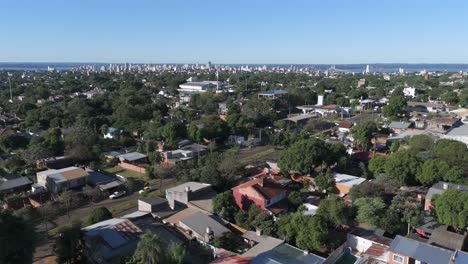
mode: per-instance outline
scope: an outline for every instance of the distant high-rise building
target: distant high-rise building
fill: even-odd
[[[365,73],[368,74],[370,73],[370,67],[368,64],[366,67]]]

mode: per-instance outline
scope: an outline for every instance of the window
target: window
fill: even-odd
[[[403,263],[404,262],[404,258],[402,256],[394,254],[393,257],[393,261],[400,263]]]

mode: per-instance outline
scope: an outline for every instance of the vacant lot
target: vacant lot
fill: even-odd
[[[272,146],[266,145],[268,146],[260,146],[252,148],[248,148],[240,149],[236,154],[240,163],[245,164],[249,164],[262,162],[269,161],[276,161],[279,159],[280,155],[284,150],[278,149],[276,149]]]

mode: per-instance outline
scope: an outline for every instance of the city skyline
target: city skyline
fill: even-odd
[[[139,1],[135,2],[119,1],[81,1],[77,2],[45,1],[21,1],[9,4],[0,10],[0,29],[5,40],[0,58],[1,62],[88,62],[119,63],[123,62],[142,63],[204,63],[211,61],[217,64],[323,64],[426,63],[468,63],[467,37],[459,30],[468,24],[463,14],[468,3],[454,0],[442,3],[435,1],[380,1],[376,4],[372,1],[331,1],[326,3],[317,1],[270,2],[263,1],[247,1],[225,2],[207,1],[196,3],[179,1],[163,2]]]

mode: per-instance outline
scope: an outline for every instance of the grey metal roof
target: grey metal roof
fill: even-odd
[[[451,136],[467,136],[468,138],[468,126],[467,124],[463,124],[459,126],[455,128],[454,128],[447,133],[446,135]]]
[[[320,264],[325,262],[325,258],[312,254],[307,254],[303,251],[288,244],[282,244],[269,251],[263,253],[254,258],[251,262],[251,264],[301,264],[305,263],[310,264]]]
[[[444,183],[447,187],[447,189],[456,189],[463,192],[468,192],[468,186],[451,183],[445,182],[440,181],[432,186],[428,191],[426,195],[426,199],[431,200],[434,195],[437,194],[442,194],[447,190],[445,189],[444,188]]]
[[[87,183],[93,185],[101,185],[106,184],[113,181],[113,178],[100,172],[89,169],[86,169],[86,171],[89,175],[87,178]]]
[[[8,190],[11,189],[22,186],[30,184],[32,184],[32,182],[29,178],[25,177],[20,177],[18,178],[17,178],[5,181],[0,181],[0,191]]]
[[[186,191],[186,188],[189,187],[191,191],[196,192],[194,191],[200,190],[207,187],[211,186],[210,184],[195,182],[187,182],[185,183],[184,183],[175,187],[167,189],[166,192],[171,192],[175,191],[180,192]]]
[[[461,250],[464,244],[464,243],[466,236],[463,234],[452,232],[448,230],[446,225],[442,225],[444,226],[440,226],[433,231],[428,241],[429,244],[431,244],[449,249],[456,250]]]
[[[426,130],[408,130],[410,131],[405,131],[399,134],[388,138],[388,140],[398,140],[402,139],[406,137],[410,137],[410,138],[417,135],[426,135],[430,136],[434,138],[437,138],[441,136],[440,134],[436,133]]]
[[[129,152],[131,153],[122,154],[118,156],[120,160],[124,160],[133,161],[141,159],[148,157],[147,156],[141,153],[137,152]]]
[[[166,204],[167,202],[167,200],[159,197],[145,197],[143,198],[139,198],[139,200],[152,205]]]
[[[102,184],[98,185],[99,189],[105,191],[103,190],[108,190],[119,186],[123,184],[123,182],[116,180],[105,184]]]
[[[389,128],[396,129],[405,129],[410,128],[408,127],[412,124],[408,122],[402,122],[395,121],[391,122],[388,126]]]
[[[393,241],[388,250],[398,254],[402,255],[430,264],[440,264],[449,263],[452,255],[454,251],[449,250],[414,240],[398,235]]]
[[[468,252],[456,251],[453,258],[453,264],[464,264],[468,263]]]
[[[200,212],[196,212],[181,220],[180,221],[194,232],[201,236],[205,234],[207,227],[211,228],[214,237],[219,237],[223,234],[230,231],[226,227],[222,225],[218,222],[208,215]]]
[[[244,253],[243,252],[242,256],[249,257],[255,257],[260,254],[268,251],[284,243],[284,241],[283,240],[268,236],[260,235],[260,236],[256,234],[256,233],[252,231],[248,231],[243,234],[244,239],[245,238],[259,243]]]

